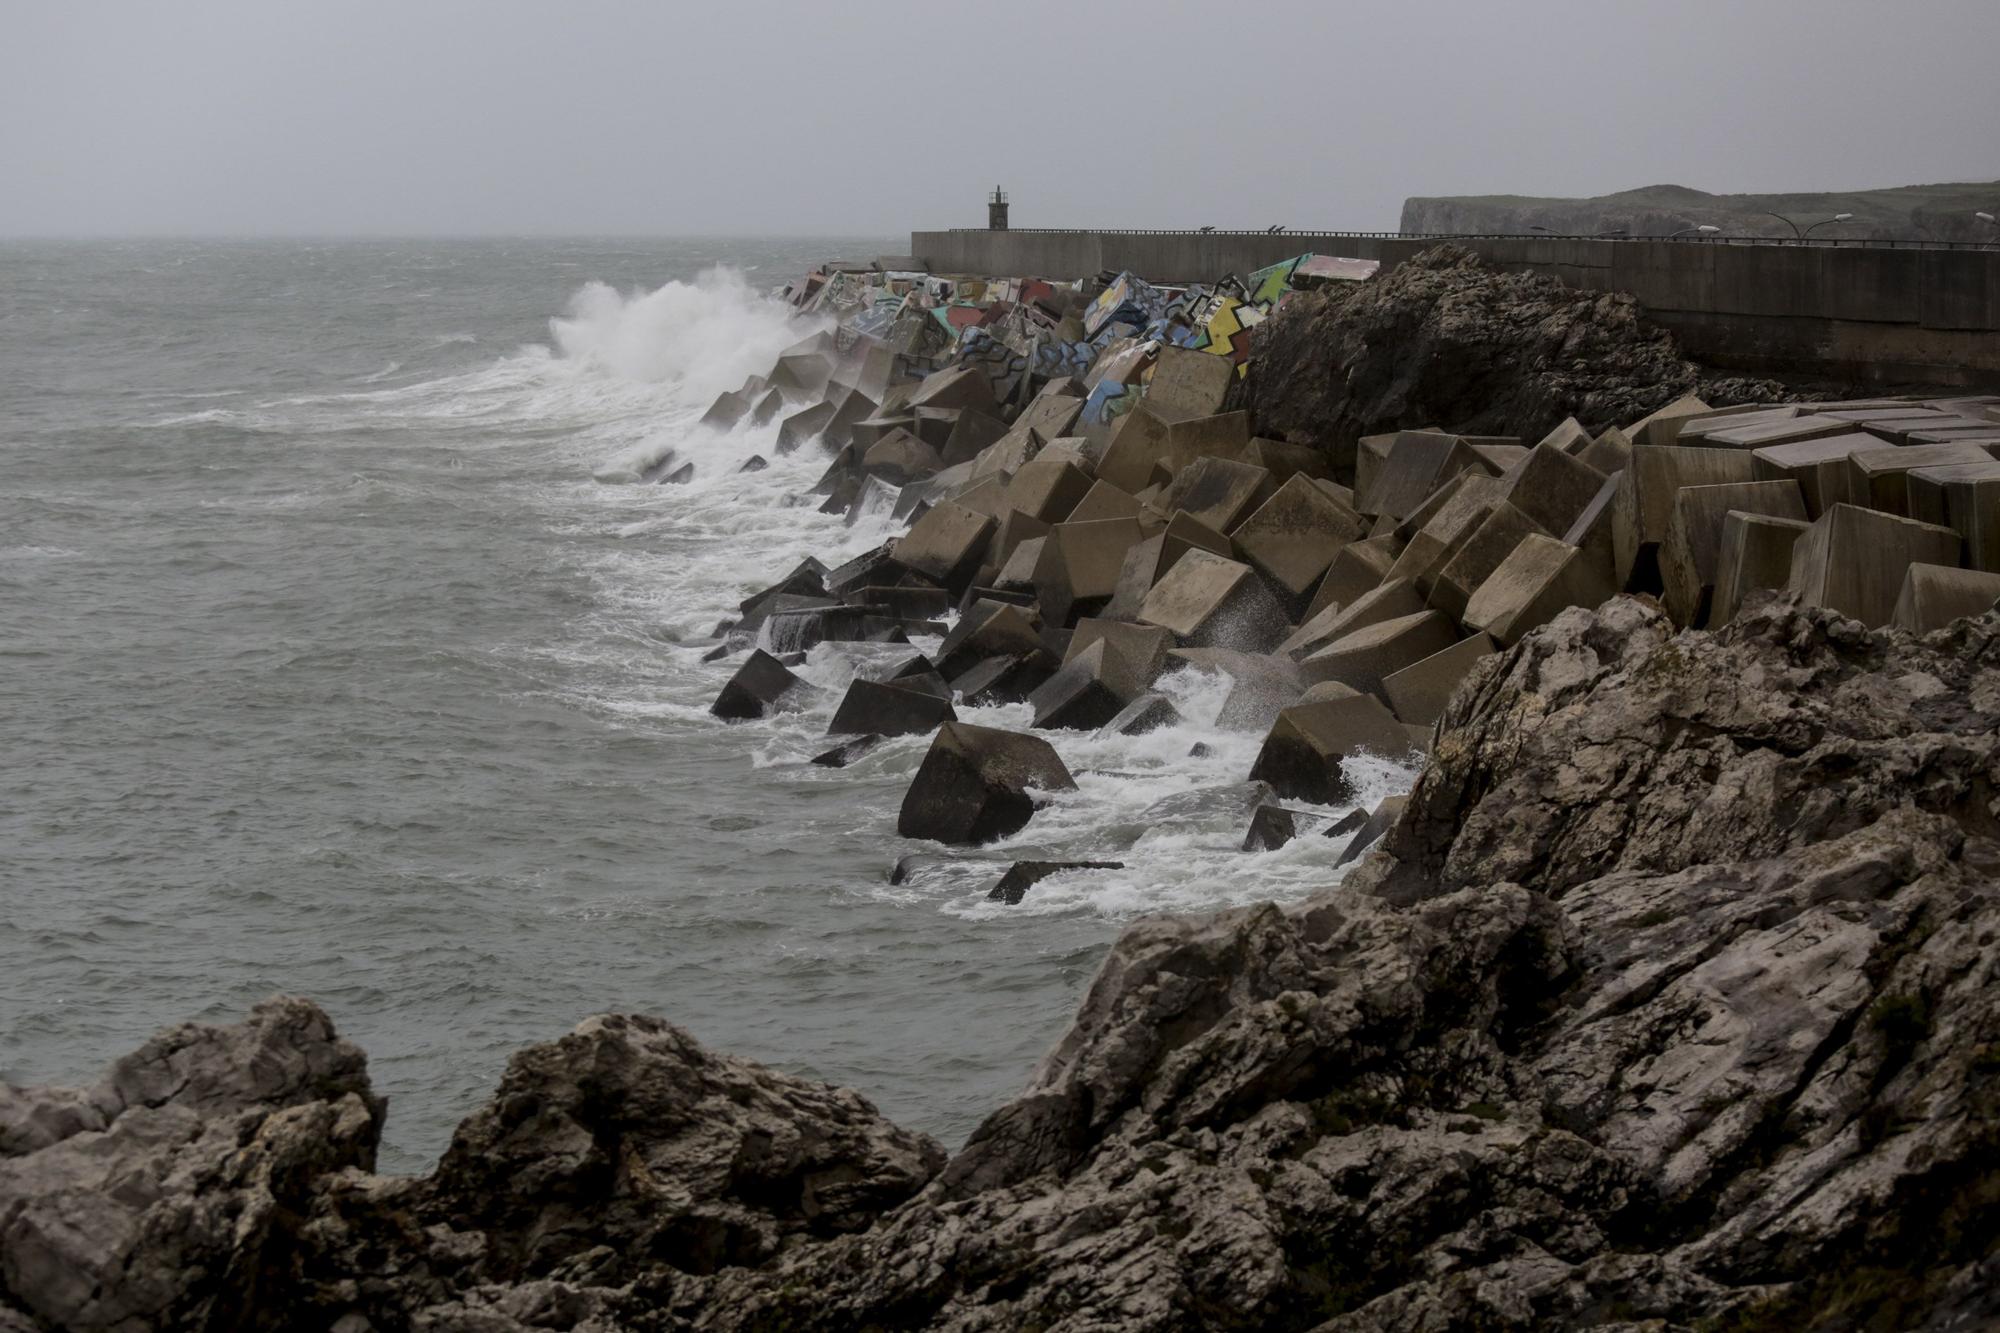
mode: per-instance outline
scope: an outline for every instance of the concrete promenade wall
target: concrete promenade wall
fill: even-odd
[[[1522,237],[1457,239],[1501,269],[1545,273],[1582,289],[1630,293],[1652,320],[1672,330],[1690,354],[1712,366],[1817,373],[1862,380],[2000,386],[2000,251]],[[1333,234],[970,231],[912,232],[910,252],[935,271],[1071,279],[1126,269],[1160,282],[1206,281],[1251,271],[1305,251],[1381,261],[1390,268],[1438,240]]]

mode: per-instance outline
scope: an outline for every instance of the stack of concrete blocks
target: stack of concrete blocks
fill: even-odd
[[[785,352],[771,372],[720,399],[710,415],[738,421],[780,394],[787,406],[779,449],[815,440],[835,456],[818,490],[829,513],[890,504],[909,531],[839,570],[806,571],[752,600],[732,633],[765,649],[727,693],[731,713],[795,706],[806,686],[784,678],[789,655],[826,638],[902,638],[958,616],[937,650],[879,679],[855,680],[835,710],[835,734],[871,737],[948,728],[957,706],[1026,701],[1034,729],[1087,728],[1137,734],[1176,720],[1159,678],[1191,666],[1229,678],[1220,723],[1258,729],[1265,739],[1248,777],[1270,783],[1281,799],[1324,804],[1352,797],[1356,753],[1401,758],[1425,749],[1457,686],[1477,664],[1572,607],[1591,607],[1620,592],[1652,595],[1679,626],[1717,630],[1754,599],[1780,590],[1869,624],[1926,633],[2000,600],[2000,399],[1964,398],[1714,408],[1688,397],[1636,421],[1595,432],[1570,419],[1534,442],[1415,428],[1359,440],[1351,485],[1335,480],[1324,454],[1258,435],[1249,413],[1232,410],[1233,362],[1202,350],[1111,339],[1085,374],[1028,376],[1001,398],[978,365],[954,364],[910,380],[873,339],[815,337]],[[940,737],[954,771],[982,775],[962,797],[968,810],[989,799],[1023,819],[1016,743],[961,726]],[[1262,847],[1304,819],[1267,811],[1249,840]],[[1091,416],[1107,382],[1138,391],[1127,411]],[[926,835],[914,786],[904,831]],[[1103,324],[1130,291],[1092,309]]]

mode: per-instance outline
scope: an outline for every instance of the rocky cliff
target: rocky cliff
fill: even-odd
[[[1767,380],[1716,376],[1684,358],[1669,332],[1643,324],[1639,305],[1629,296],[1584,292],[1539,275],[1502,273],[1459,246],[1441,244],[1369,282],[1298,294],[1256,331],[1247,389],[1260,430],[1318,448],[1350,463],[1360,436],[1432,425],[1457,433],[1539,439],[1571,415],[1593,431],[1637,419],[1689,393],[1715,405],[1783,399],[1785,387]]]
[[[122,1063],[95,1090],[13,1090],[0,1097],[0,1329],[273,1328],[385,1329],[1628,1329],[1975,1328],[2000,1320],[2000,802],[2000,612],[1916,640],[1775,602],[1714,633],[1677,632],[1650,601],[1623,598],[1558,620],[1477,666],[1440,723],[1431,761],[1384,841],[1346,882],[1302,904],[1134,925],[1113,949],[1063,1042],[955,1156],[885,1122],[860,1097],[713,1054],[659,1020],[609,1016],[519,1055],[430,1177],[395,1181],[368,1174],[381,1111],[355,1053],[305,1000],[272,1001],[237,1029],[176,1028]]]
[[[1815,224],[1814,239],[1930,241],[1993,241],[1996,233],[1976,213],[1991,210],[2000,194],[2000,182],[1971,182],[1829,192],[1774,194],[1716,194],[1678,185],[1654,185],[1591,198],[1542,198],[1515,196],[1411,197],[1404,202],[1399,229],[1410,235],[1477,234],[1527,234],[1534,230],[1586,236],[1618,231],[1634,236],[1665,236],[1702,224],[1719,227],[1730,236],[1789,238]],[[1844,213],[1852,216],[1844,224],[1829,221]]]

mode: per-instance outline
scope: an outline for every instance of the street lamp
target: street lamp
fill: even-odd
[[[1698,233],[1704,235],[1713,235],[1722,231],[1719,226],[1704,224],[1682,229],[1669,235],[1669,239],[1692,233]]]
[[[2000,218],[1998,218],[1992,213],[1984,211],[1975,211],[1973,216],[1977,219],[2000,227]]]
[[[1810,224],[1805,230],[1804,235],[1809,237],[1813,230],[1821,226],[1850,222],[1854,215],[1850,212],[1836,214],[1831,218]]]
[[[1768,211],[1765,215],[1771,216],[1785,222],[1792,228],[1795,238],[1799,238],[1802,234],[1796,223],[1783,215]]]

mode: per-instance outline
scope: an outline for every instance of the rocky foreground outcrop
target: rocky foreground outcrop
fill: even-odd
[[[1785,387],[1767,380],[1716,376],[1684,358],[1669,332],[1643,322],[1643,311],[1629,295],[1585,292],[1545,276],[1497,272],[1461,246],[1445,244],[1419,254],[1369,282],[1298,294],[1257,329],[1249,373],[1250,403],[1260,430],[1325,451],[1351,466],[1354,439],[1399,429],[1438,426],[1455,433],[1539,439],[1572,415],[1593,430],[1640,418],[1684,395],[1695,394],[1714,406],[1783,399]]]
[[[882,1121],[860,1097],[714,1055],[657,1019],[606,1017],[515,1057],[493,1101],[467,1121],[432,1177],[396,1181],[367,1174],[380,1115],[354,1053],[303,1000],[272,1001],[238,1029],[176,1029],[123,1063],[96,1091],[13,1091],[0,1106],[0,1328],[457,1329],[1624,1329],[1977,1328],[2000,1315],[2000,617],[1996,612],[1917,640],[1780,602],[1750,610],[1716,633],[1678,632],[1649,600],[1622,598],[1557,620],[1477,666],[1441,721],[1431,760],[1394,827],[1344,884],[1302,904],[1136,924],[1115,946],[1068,1033],[1019,1097],[993,1114],[955,1157]]]

